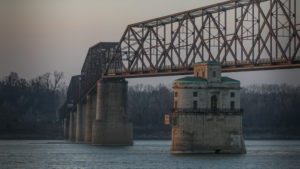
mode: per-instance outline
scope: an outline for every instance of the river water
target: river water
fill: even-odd
[[[101,169],[300,169],[300,141],[265,140],[253,141],[255,140],[246,141],[247,154],[243,155],[206,154],[204,155],[170,155],[170,141],[162,140],[135,140],[134,146],[122,147],[107,147],[93,146],[86,144],[75,144],[68,141],[58,140],[0,140],[0,169],[38,169],[49,168],[68,169],[79,168],[86,169],[90,168]]]

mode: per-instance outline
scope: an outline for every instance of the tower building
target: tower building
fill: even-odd
[[[240,107],[240,82],[230,78],[221,76],[221,64],[217,62],[208,62],[206,63],[198,63],[194,65],[194,76],[186,77],[177,80],[173,83],[174,95],[174,107],[171,113],[172,137],[171,153],[175,154],[178,153],[246,153],[242,130],[242,110]]]

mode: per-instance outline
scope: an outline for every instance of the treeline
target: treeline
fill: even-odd
[[[61,136],[61,123],[60,125],[58,110],[65,98],[65,92],[63,78],[63,72],[56,72],[51,73],[47,73],[27,81],[27,80],[18,76],[18,74],[13,72],[9,75],[0,80],[0,137],[5,138],[26,138],[30,137],[43,138]]]
[[[244,110],[243,124],[245,133],[249,138],[267,138],[271,137],[286,138],[300,138],[300,95],[300,86],[293,86],[284,84],[282,85],[255,85],[249,86],[241,91],[241,105]]]
[[[243,123],[245,137],[250,138],[300,138],[300,86],[280,85],[254,85],[245,87],[241,91],[241,106],[244,110]],[[164,114],[168,114],[173,106],[173,94],[172,89],[162,85],[155,87],[148,85],[137,85],[129,88],[128,97],[129,116],[134,125],[134,134],[136,138],[170,138],[171,128],[164,125]]]
[[[170,89],[165,86],[161,85],[154,87],[150,85],[145,85],[139,84],[128,88],[128,108],[129,118],[132,122],[134,127],[134,134],[135,138],[170,138],[170,130],[171,130],[170,126],[164,125],[164,115],[169,113],[173,105],[173,93]]]

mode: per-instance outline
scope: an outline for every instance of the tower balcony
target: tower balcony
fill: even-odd
[[[242,115],[243,113],[243,109],[211,109],[201,108],[197,109],[189,108],[175,108],[171,109],[171,115],[188,114],[206,114],[214,114],[233,115]]]

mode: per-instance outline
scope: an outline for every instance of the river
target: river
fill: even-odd
[[[134,146],[122,147],[110,147],[92,146],[88,144],[75,144],[71,142],[62,140],[0,140],[0,169],[50,169],[54,168],[63,169],[71,169],[75,168],[86,169],[92,168],[99,169],[300,169],[300,140],[246,140],[247,154],[243,155],[205,154],[201,155],[170,155],[170,141],[166,140],[134,140]]]

